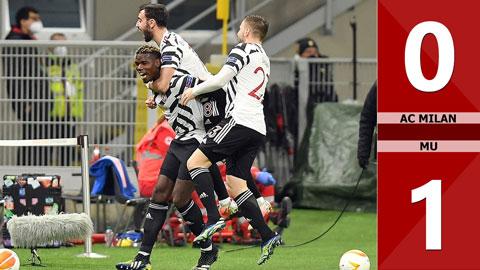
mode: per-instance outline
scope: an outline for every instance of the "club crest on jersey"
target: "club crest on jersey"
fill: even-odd
[[[162,62],[168,61],[172,61],[172,56],[163,56],[162,58]]]
[[[227,62],[234,63],[237,61],[237,58],[233,57],[229,57],[227,60]]]
[[[193,81],[193,78],[189,76],[187,76],[186,81],[185,87],[188,88],[190,88]]]

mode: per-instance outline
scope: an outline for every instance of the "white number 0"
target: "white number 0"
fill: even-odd
[[[440,90],[445,87],[450,80],[454,69],[454,43],[450,32],[443,24],[433,21],[428,21],[417,24],[411,31],[407,39],[405,50],[405,65],[407,76],[411,84],[417,89],[424,92],[434,92]],[[430,33],[436,37],[438,45],[438,53],[439,57],[437,74],[432,80],[428,80],[423,76],[420,57],[423,38]]]
[[[441,250],[441,180],[432,180],[422,186],[412,190],[411,194],[412,198],[412,204],[426,199],[426,250]]]

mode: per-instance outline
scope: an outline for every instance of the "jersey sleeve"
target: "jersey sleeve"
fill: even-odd
[[[170,94],[174,94],[175,96],[179,96],[183,94],[183,93],[186,89],[191,88],[197,85],[198,83],[198,79],[192,76],[188,75],[174,75],[171,81],[170,88],[167,92]]]
[[[162,50],[162,57],[161,61],[162,63],[161,68],[171,67],[172,68],[177,69],[180,65],[180,60],[181,60],[183,56],[183,52],[179,45],[175,42],[173,41],[167,40]]]
[[[246,65],[249,63],[249,58],[247,53],[246,52],[246,45],[248,45],[244,43],[240,43],[233,48],[228,56],[227,60],[224,66],[228,67],[233,70],[236,74]]]

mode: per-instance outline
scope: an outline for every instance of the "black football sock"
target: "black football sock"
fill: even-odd
[[[255,198],[250,190],[246,190],[235,198],[235,201],[242,212],[245,218],[251,219],[249,223],[253,226],[252,227],[258,230],[261,236],[263,244],[267,241],[272,238],[275,234],[268,226],[261,213],[261,211]]]
[[[223,200],[230,197],[227,191],[221,174],[217,165],[213,164],[209,169],[213,182],[215,193],[217,194],[218,200]]]
[[[183,217],[184,220],[187,221],[187,224],[193,234],[198,235],[201,233],[204,227],[204,223],[202,214],[200,208],[195,204],[193,200],[189,200],[191,201],[188,203],[183,207],[177,207],[178,211],[180,212]]]
[[[195,204],[193,200],[189,200],[191,201],[188,203],[183,207],[181,207],[177,208],[183,217],[183,218],[187,223],[188,226],[194,235],[198,236],[202,231],[203,230],[205,225],[204,223],[203,216],[199,207]],[[199,244],[201,248],[206,248],[211,245],[211,241],[203,241]]]
[[[169,206],[168,207],[168,203],[157,203],[151,202],[147,211],[145,219],[144,230],[143,238],[139,253],[140,254],[149,258],[154,245],[157,239],[157,235],[158,235],[165,221]]]
[[[209,171],[207,168],[196,168],[189,171],[195,186],[196,191],[199,197],[207,211],[207,218],[208,216],[207,226],[216,223],[220,219],[220,215],[217,207],[214,189],[213,181]]]
[[[255,198],[257,199],[261,197],[263,197],[262,196],[254,179],[251,173],[249,173],[247,178],[246,180],[248,189],[252,192]]]

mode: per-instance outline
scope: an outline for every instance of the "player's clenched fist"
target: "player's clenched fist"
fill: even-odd
[[[157,106],[157,104],[156,104],[153,96],[150,96],[145,102],[146,106],[151,109],[155,109]]]

